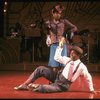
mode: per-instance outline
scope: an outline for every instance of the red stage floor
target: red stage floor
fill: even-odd
[[[23,99],[31,99],[31,98],[35,99],[39,98],[37,99],[45,99],[43,98],[52,99],[69,99],[73,98],[74,99],[79,98],[83,99],[92,98],[100,98],[100,94],[94,95],[90,93],[82,92],[80,91],[83,90],[85,91],[84,84],[81,84],[83,83],[79,80],[81,79],[79,79],[74,83],[72,85],[69,92],[55,93],[37,93],[29,91],[17,91],[13,90],[13,87],[20,84],[26,80],[31,73],[32,72],[18,71],[20,72],[16,71],[1,71],[0,74],[0,99],[3,98],[3,99],[7,99],[11,98],[12,99],[17,99],[15,98],[20,99],[18,98]],[[96,90],[100,90],[100,74],[98,73],[91,73],[91,74],[93,78],[94,87]],[[47,80],[43,78],[39,78],[39,79],[34,82],[37,83],[48,83],[48,81]],[[79,84],[83,85],[80,88]],[[79,83],[80,82],[82,83]]]

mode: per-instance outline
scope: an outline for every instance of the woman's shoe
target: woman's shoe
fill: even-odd
[[[14,87],[14,90],[28,90],[28,89],[27,85],[20,85],[16,87]]]

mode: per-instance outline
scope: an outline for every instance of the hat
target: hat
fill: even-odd
[[[64,11],[64,6],[63,6],[59,3],[55,5],[52,10],[52,13],[57,12],[58,13],[62,13],[63,9]]]
[[[83,54],[83,50],[78,46],[74,46],[70,49],[75,51],[79,54],[82,55]]]

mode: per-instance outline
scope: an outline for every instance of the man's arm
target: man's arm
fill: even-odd
[[[54,58],[55,60],[61,63],[63,63],[62,61],[62,57],[61,54],[63,48],[60,48],[59,45],[56,49],[55,55]]]
[[[61,51],[62,53],[64,41],[59,41],[59,45],[56,49],[56,50],[55,54],[54,59],[60,63],[65,64],[70,60],[70,58],[65,56],[61,56]]]
[[[85,67],[83,72],[86,84],[88,85],[89,89],[89,93],[93,93],[94,94],[100,93],[100,91],[95,91],[93,85],[92,77],[88,71],[86,67]]]

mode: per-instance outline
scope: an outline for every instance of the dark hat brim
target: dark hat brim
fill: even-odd
[[[83,52],[82,48],[81,48],[77,46],[74,46],[70,49],[76,51],[78,54],[82,55],[83,53]]]

